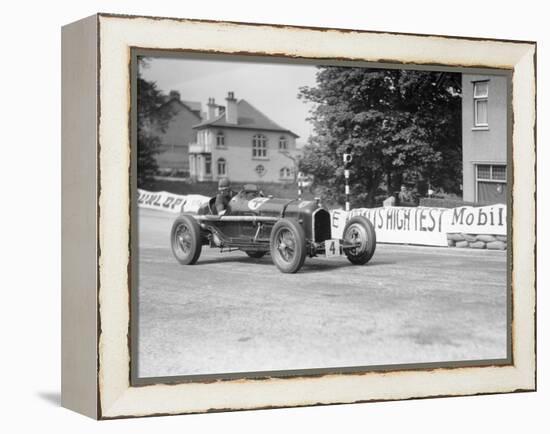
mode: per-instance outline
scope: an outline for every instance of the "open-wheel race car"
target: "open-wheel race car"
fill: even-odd
[[[217,247],[223,252],[238,250],[245,252],[250,258],[260,258],[269,253],[274,264],[284,273],[295,273],[301,268],[307,256],[312,257],[323,255],[328,257],[345,254],[352,264],[361,265],[366,264],[374,254],[376,246],[376,235],[372,224],[367,218],[360,216],[352,217],[345,226],[342,239],[331,239],[331,220],[329,212],[316,201],[264,197],[255,185],[248,184],[231,199],[224,214],[219,216],[216,210],[214,197],[200,207],[197,214],[180,214],[173,223],[171,234],[171,245],[174,256],[183,265],[195,264],[199,258],[203,246]]]

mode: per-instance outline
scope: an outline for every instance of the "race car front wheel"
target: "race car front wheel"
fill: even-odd
[[[278,221],[272,228],[270,240],[270,251],[273,262],[282,273],[296,273],[302,266],[306,256],[306,240],[303,228],[300,225],[295,219],[285,218]]]
[[[371,259],[375,251],[376,245],[376,236],[374,228],[371,222],[366,218],[362,216],[355,216],[349,220],[345,227],[343,236],[344,240],[350,243],[354,243],[356,247],[343,249],[348,259],[352,264],[359,265],[364,265]]]
[[[197,262],[200,255],[202,247],[200,233],[200,228],[196,220],[192,216],[182,215],[177,218],[173,224],[171,232],[171,246],[173,254],[179,263],[183,265],[191,265]]]

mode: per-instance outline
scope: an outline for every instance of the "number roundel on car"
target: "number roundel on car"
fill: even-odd
[[[249,209],[254,211],[260,208],[261,206],[262,205],[269,200],[269,198],[261,197],[257,197],[259,198],[255,198],[249,201],[248,204]]]

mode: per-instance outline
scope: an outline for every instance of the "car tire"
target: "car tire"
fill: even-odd
[[[344,249],[345,254],[350,262],[355,265],[365,265],[372,257],[376,248],[376,235],[374,227],[370,221],[365,216],[355,216],[349,220],[344,229],[343,235],[344,241],[356,241],[358,238],[361,243],[360,248]]]
[[[263,257],[267,252],[263,251],[245,251],[246,254],[251,258],[255,259],[259,259]]]
[[[201,253],[202,246],[200,226],[192,216],[186,215],[181,215],[173,222],[171,233],[171,245],[172,251],[177,261],[183,265],[192,265],[196,263]]]
[[[296,273],[302,266],[305,260],[306,254],[306,240],[304,231],[301,225],[295,219],[285,218],[276,222],[272,229],[270,239],[270,252],[273,262],[282,273]]]

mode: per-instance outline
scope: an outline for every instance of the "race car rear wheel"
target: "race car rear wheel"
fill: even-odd
[[[191,216],[185,215],[181,215],[174,221],[171,232],[171,246],[173,254],[179,263],[183,265],[190,265],[195,264],[199,257],[201,252],[202,246],[201,240],[200,227],[196,220]]]
[[[295,273],[301,268],[305,260],[306,254],[306,240],[304,230],[295,219],[285,218],[278,221],[272,228],[270,240],[270,251],[273,262],[282,273]]]
[[[371,222],[366,218],[362,216],[355,216],[349,220],[345,227],[343,237],[345,241],[353,243],[359,243],[358,247],[349,248],[343,249],[348,259],[352,264],[359,265],[365,265],[372,257],[376,248],[376,236],[374,228]]]
[[[258,259],[263,257],[267,252],[263,251],[245,251],[246,254],[251,258]]]

